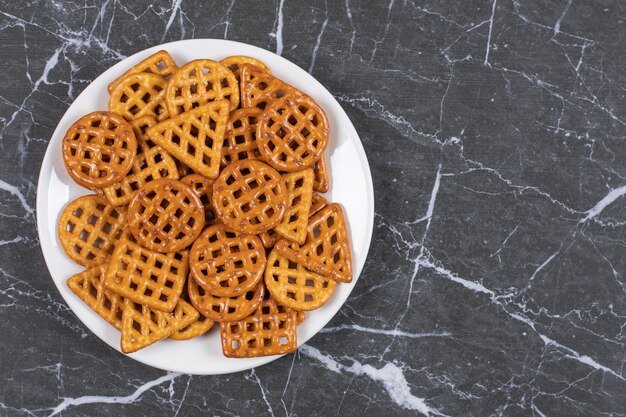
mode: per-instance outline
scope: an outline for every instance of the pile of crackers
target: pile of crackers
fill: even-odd
[[[159,51],[136,65],[109,85],[109,109],[84,115],[71,126],[63,139],[62,152],[66,168],[73,181],[95,192],[70,202],[59,215],[58,238],[69,258],[88,268],[66,281],[70,289],[105,320],[121,332],[121,350],[129,354],[163,339],[188,340],[219,326],[223,352],[226,357],[252,357],[293,352],[297,347],[296,325],[306,319],[305,312],[319,308],[329,300],[339,283],[352,281],[351,257],[345,218],[340,204],[329,204],[321,194],[329,191],[329,177],[324,154],[330,139],[330,125],[322,108],[308,95],[272,75],[265,63],[250,57],[232,56],[220,61],[200,58],[179,67],[167,51]]]

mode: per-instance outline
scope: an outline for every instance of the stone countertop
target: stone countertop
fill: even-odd
[[[39,1],[5,0],[0,7],[0,45],[3,80],[0,91],[0,416],[143,416],[147,415],[400,416],[626,416],[626,303],[626,197],[626,40],[624,3],[607,1],[384,1],[181,1],[163,2],[115,0]],[[200,377],[168,373],[139,364],[112,349],[88,331],[67,307],[49,276],[41,254],[35,224],[35,195],[40,164],[54,127],[76,96],[105,69],[136,51],[164,42],[187,38],[228,38],[275,51],[310,72],[336,96],[359,132],[372,168],[376,201],[374,236],[365,269],[350,299],[328,326],[297,352],[254,370],[226,376]]]

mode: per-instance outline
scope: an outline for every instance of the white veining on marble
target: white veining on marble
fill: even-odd
[[[408,332],[396,329],[378,329],[366,327],[355,324],[348,325],[348,324],[331,327],[322,328],[319,333],[333,333],[345,330],[351,330],[360,332],[385,335],[386,336],[413,338],[438,337],[449,337],[454,335],[449,332],[430,332],[420,333]]]
[[[138,401],[145,392],[163,383],[172,381],[180,376],[182,374],[170,372],[167,374],[138,386],[134,392],[125,396],[106,396],[90,395],[73,398],[64,398],[62,402],[57,405],[47,417],[52,417],[62,413],[68,408],[80,406],[86,404],[96,404],[100,403],[107,404],[131,404]]]
[[[593,207],[586,212],[586,216],[579,221],[579,223],[584,223],[591,219],[596,217],[608,206],[618,199],[626,194],[626,185],[617,188],[612,190],[604,197]]]
[[[486,49],[484,61],[484,65],[488,65],[489,61],[489,54],[491,46],[491,40],[493,25],[494,18],[496,10],[497,0],[493,0],[492,3],[491,15],[489,21],[489,29],[487,39]]]
[[[321,40],[329,20],[329,18],[327,14],[321,26],[321,27],[320,31],[316,39],[316,42],[314,47],[313,50],[311,58],[311,63],[308,70],[309,73],[312,73],[313,69],[315,65],[315,61],[317,57],[318,50],[321,43]]]
[[[277,7],[275,27],[275,31],[270,34],[271,36],[275,38],[276,44],[276,54],[282,55],[283,51],[283,28],[284,24],[283,19],[283,8],[285,0],[279,0],[279,3]]]
[[[367,364],[363,364],[353,359],[350,366],[344,365],[328,355],[323,354],[320,350],[309,345],[304,345],[299,348],[299,352],[318,361],[325,367],[335,373],[347,372],[359,376],[364,375],[381,384],[395,404],[405,409],[417,411],[427,417],[432,415],[441,416],[445,415],[433,409],[426,404],[425,400],[412,394],[408,383],[401,368],[396,364],[389,362],[379,369]]]

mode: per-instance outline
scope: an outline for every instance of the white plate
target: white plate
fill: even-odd
[[[341,203],[345,209],[351,242],[354,277],[352,284],[339,284],[336,291],[328,303],[318,310],[309,313],[304,323],[298,326],[297,336],[299,345],[303,344],[327,324],[345,302],[357,281],[365,262],[372,235],[374,212],[373,186],[368,162],[356,130],[339,104],[323,86],[309,74],[291,62],[271,52],[249,45],[231,41],[210,39],[197,39],[174,42],[146,49],[111,67],[90,84],[71,105],[59,123],[52,137],[43,160],[37,189],[37,218],[40,242],[45,260],[53,280],[66,302],[82,322],[101,339],[119,351],[119,333],[90,309],[68,289],[65,283],[68,278],[84,269],[66,256],[59,244],[56,231],[57,219],[63,207],[69,202],[90,192],[74,183],[65,170],[61,154],[61,144],[63,136],[72,123],[86,113],[97,110],[106,110],[108,101],[107,85],[130,67],[161,49],[167,50],[179,65],[194,59],[205,58],[220,60],[230,55],[245,55],[257,58],[269,66],[273,74],[307,93],[318,102],[327,114],[331,128],[331,140],[326,152],[331,174],[331,190],[327,195],[328,200]],[[276,360],[279,356],[242,359],[227,358],[222,355],[218,329],[212,329],[207,335],[188,341],[161,341],[128,356],[145,364],[162,369],[192,374],[223,374],[245,370]]]

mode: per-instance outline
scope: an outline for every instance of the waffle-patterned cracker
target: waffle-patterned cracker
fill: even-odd
[[[92,189],[99,189],[110,185],[121,180],[130,171],[137,148],[137,142],[131,126],[121,116],[108,112],[97,111],[88,114],[80,118],[70,127],[62,141],[62,155],[68,173],[77,184]]]
[[[166,179],[162,179],[149,182],[135,193],[128,207],[129,226],[134,236],[140,244],[149,249],[165,253],[173,252],[183,249],[192,244],[202,231],[205,220],[204,208],[200,199],[193,188],[179,181]]]
[[[313,181],[314,177],[312,168],[309,168],[302,171],[284,174],[283,177],[287,186],[288,194],[285,213],[281,222],[273,228],[276,232],[286,238],[298,244],[303,244],[306,238],[309,215],[312,203],[313,185]]]
[[[164,101],[165,89],[168,82],[164,77],[152,73],[142,72],[129,75],[122,79],[110,93],[109,106],[109,111],[119,114],[128,121],[145,116],[153,116],[159,120],[163,120],[169,117]]]
[[[227,67],[220,63],[209,59],[199,59],[187,63],[176,72],[169,81],[166,89],[165,100],[170,116],[178,115],[213,101],[225,99],[229,101],[231,109],[236,109],[239,105],[240,97],[239,84],[235,76]]]
[[[258,235],[266,249],[273,248],[275,244],[278,240],[282,238],[279,234],[276,233],[274,229],[271,229],[266,232],[261,233]]]
[[[194,243],[190,252],[190,270],[195,281],[207,291],[216,296],[231,297],[243,294],[253,289],[261,279],[266,265],[265,249],[257,236],[227,231],[220,222],[206,228]]]
[[[142,116],[131,121],[130,124],[135,134],[138,146],[139,148],[143,145],[149,148],[157,146],[154,142],[151,141],[147,135],[147,131],[150,127],[155,125],[159,121],[153,116]]]
[[[296,318],[297,324],[300,324],[306,320],[307,316],[307,314],[303,311],[297,311]]]
[[[87,195],[73,201],[65,207],[61,214],[57,225],[59,238],[61,245],[68,256],[78,264],[88,267],[104,264],[109,258],[114,249],[116,243],[127,226],[127,216],[125,210],[111,206],[104,198],[96,195]]]
[[[314,177],[313,190],[321,193],[325,193],[329,191],[330,186],[330,182],[328,169],[326,160],[323,154],[318,161],[313,165]]]
[[[254,288],[243,294],[232,297],[221,297],[212,295],[199,286],[191,275],[188,282],[189,297],[193,305],[201,314],[214,321],[219,322],[234,321],[242,319],[251,314],[262,302],[265,291],[262,281]]]
[[[228,118],[229,105],[226,100],[219,100],[204,105],[159,123],[148,130],[148,135],[157,145],[161,146],[171,154],[194,171],[212,180],[218,176],[220,167],[221,155],[224,139],[225,130]]]
[[[120,296],[104,288],[104,284],[107,267],[106,263],[98,266],[88,269],[71,277],[67,280],[67,286],[84,302],[99,315],[118,330],[122,329],[122,321],[123,297]]]
[[[230,56],[220,61],[220,62],[232,71],[236,78],[239,83],[240,79],[240,73],[243,65],[248,64],[252,65],[268,73],[272,72],[265,64],[259,60],[251,57],[245,56]]]
[[[314,192],[312,196],[312,201],[309,216],[313,215],[326,206],[328,203],[327,199],[317,193]]]
[[[295,351],[297,347],[296,325],[297,321],[296,311],[279,304],[270,297],[266,297],[256,311],[250,316],[242,320],[220,324],[220,332],[223,352],[226,357],[232,357],[241,358],[283,354]]]
[[[149,250],[127,239],[123,238],[117,245],[108,266],[105,282],[105,288],[137,303],[148,306],[155,310],[168,312],[173,310],[179,300],[188,272],[188,251],[164,254]]]
[[[291,172],[299,171],[312,165],[320,159],[329,142],[329,122],[324,112],[315,101],[306,96],[287,96],[268,105],[262,114],[258,123],[256,135],[258,149],[262,159],[278,170]]]
[[[158,146],[149,147],[147,143],[140,143],[130,174],[119,182],[107,187],[103,189],[105,196],[112,205],[117,206],[125,205],[129,203],[133,197],[134,193],[146,184],[154,180],[163,179],[177,180],[179,178],[175,160],[162,147]]]
[[[134,302],[129,299],[125,299],[122,323],[121,340],[121,350],[125,353],[131,353],[148,346],[160,340],[167,338],[177,331],[190,325],[198,319],[199,313],[188,303],[183,300],[179,300],[172,312],[165,312],[151,309],[150,307]]]
[[[175,340],[189,340],[199,336],[209,331],[213,326],[214,322],[203,315],[199,313],[197,319],[189,325],[173,333],[169,338]],[[189,303],[190,303],[188,295],[188,291],[186,284],[181,295],[181,299]]]
[[[267,231],[280,222],[284,214],[287,195],[285,182],[277,171],[266,164],[256,160],[245,159],[229,165],[224,169],[214,184],[213,193],[213,204],[217,218],[229,228],[242,233],[255,234]]]
[[[143,72],[158,74],[168,79],[178,68],[174,61],[167,51],[161,50],[150,56],[131,68],[111,83],[108,87],[108,92],[111,93],[116,86],[126,77],[131,74]]]
[[[256,108],[245,108],[235,110],[230,114],[224,139],[224,144],[222,150],[222,159],[221,163],[222,167],[234,162],[244,159],[261,159],[256,142],[256,129],[261,110]]]
[[[290,260],[297,263],[318,274],[330,277],[340,282],[352,282],[352,270],[350,248],[344,216],[340,204],[334,203],[322,209],[310,218],[307,230],[307,238],[305,244],[299,247],[283,239],[275,244],[274,249]]]
[[[180,181],[194,189],[194,190],[200,199],[203,205],[205,213],[205,224],[213,221],[215,218],[211,201],[213,186],[214,181],[198,174],[190,174],[180,179]]]
[[[279,79],[273,76],[269,73],[252,65],[244,64],[240,70],[241,102],[242,108],[254,108],[265,109],[271,103],[287,95],[303,95],[301,91]]]
[[[265,283],[269,292],[276,301],[288,307],[298,310],[309,311],[319,308],[327,302],[335,291],[337,283],[332,279],[306,270],[303,266],[289,260],[280,254],[275,249],[268,255],[268,262],[265,274]]]
[[[274,230],[275,229],[270,229],[269,231],[261,233],[258,235],[266,249],[273,248],[277,241],[283,237]],[[322,196],[314,192],[312,195],[311,207],[310,208],[309,217],[316,213],[328,204],[328,201]]]

